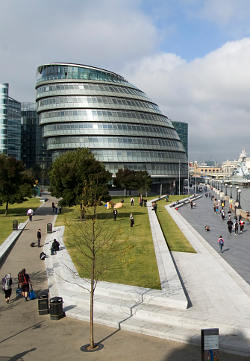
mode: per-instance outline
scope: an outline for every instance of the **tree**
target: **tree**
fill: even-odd
[[[8,215],[8,210],[9,204],[18,203],[24,202],[26,197],[31,197],[33,193],[33,186],[34,180],[31,176],[25,169],[22,162],[12,157],[9,157],[3,154],[0,154],[0,204],[6,203],[5,211],[5,215]]]
[[[145,193],[147,196],[147,193],[150,189],[151,188],[152,180],[150,176],[147,171],[136,171],[135,174],[137,189],[141,195],[142,194]]]
[[[53,162],[50,174],[50,188],[52,195],[58,198],[62,198],[62,205],[72,206],[75,205],[80,205],[82,210],[83,210],[86,204],[91,204],[90,197],[83,197],[83,187],[91,184],[91,183],[94,178],[98,180],[97,198],[101,201],[106,201],[111,200],[108,191],[108,183],[112,180],[112,175],[107,171],[102,163],[95,159],[93,154],[86,148],[81,148],[74,151],[69,151],[62,154]]]
[[[115,185],[125,190],[125,196],[127,191],[128,190],[136,189],[136,180],[135,173],[137,173],[133,170],[130,170],[126,168],[124,169],[118,169],[118,172],[116,173],[116,177],[114,181]]]
[[[117,173],[116,172],[115,185],[118,187],[125,189],[125,194],[127,189],[128,190],[133,190],[137,189],[140,194],[145,193],[150,189],[152,181],[150,176],[147,171],[137,171],[131,170],[124,168],[126,169],[119,169]]]
[[[69,247],[72,247],[76,252],[80,264],[84,269],[84,278],[87,277],[90,282],[90,289],[88,289],[90,296],[90,324],[89,343],[86,347],[92,350],[99,346],[94,343],[94,325],[93,321],[94,313],[94,294],[98,280],[103,279],[106,271],[110,271],[114,257],[119,254],[119,261],[123,262],[124,258],[122,257],[127,253],[127,248],[122,248],[120,244],[115,241],[115,236],[109,225],[106,226],[106,222],[99,222],[98,217],[97,208],[100,202],[101,196],[99,188],[100,187],[98,175],[93,177],[90,183],[85,182],[83,189],[83,197],[86,209],[85,220],[83,221],[76,221],[76,225],[72,224],[72,219],[68,226],[70,230],[70,239],[68,242]]]

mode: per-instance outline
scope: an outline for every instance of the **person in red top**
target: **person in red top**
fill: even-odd
[[[224,244],[224,240],[220,234],[219,240],[218,238],[218,242],[220,249],[221,253],[224,251],[222,251]]]
[[[239,223],[240,227],[240,233],[242,233],[244,229],[244,225],[245,223],[242,218]]]
[[[22,296],[25,297],[25,300],[28,301],[29,286],[32,286],[29,275],[27,274],[25,268],[18,273],[18,283],[20,288],[21,286],[22,292]]]

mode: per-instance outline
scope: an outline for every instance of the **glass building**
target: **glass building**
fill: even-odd
[[[61,152],[82,147],[86,147],[90,149],[98,160],[100,160],[113,175],[121,168],[127,168],[133,170],[147,170],[153,180],[153,188],[158,189],[161,183],[163,192],[173,191],[177,179],[187,178],[187,159],[184,147],[172,123],[160,110],[157,105],[148,98],[143,92],[119,75],[107,70],[90,66],[65,63],[52,63],[39,66],[37,70],[36,98],[40,124],[43,128],[43,135],[47,141],[47,149],[52,152],[52,159],[58,156]]]
[[[38,116],[36,108],[36,103],[30,102],[23,102],[21,105],[21,114],[22,116],[21,121],[22,137],[21,154],[21,158],[26,168],[32,168],[39,165],[43,169],[47,169],[51,164],[51,159],[50,152],[47,151],[46,147],[45,140],[42,136],[42,128],[39,124]]]
[[[188,157],[188,123],[182,122],[172,121],[172,123],[176,130],[182,142],[187,155]]]
[[[9,83],[0,83],[0,152],[13,157],[19,160],[21,159],[21,103],[10,97],[9,96]]]

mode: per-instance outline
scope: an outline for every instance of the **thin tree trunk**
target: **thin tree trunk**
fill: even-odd
[[[6,217],[8,213],[8,209],[9,201],[6,201],[5,215]]]

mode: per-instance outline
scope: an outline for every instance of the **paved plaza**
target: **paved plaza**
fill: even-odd
[[[37,301],[26,302],[22,299],[14,300],[8,305],[4,304],[3,296],[0,305],[0,360],[45,360],[49,359],[58,360],[98,360],[102,361],[111,360],[136,360],[177,361],[181,360],[193,361],[200,360],[200,348],[195,346],[138,334],[99,325],[95,326],[96,342],[101,341],[104,346],[103,350],[89,354],[80,352],[80,346],[88,342],[88,322],[74,320],[67,317],[58,321],[49,320],[49,315],[39,316],[37,310]],[[173,320],[175,316],[177,324],[182,318],[179,329],[186,328],[185,322],[189,323],[196,319],[198,326],[206,325],[214,310],[218,310],[214,318],[218,322],[212,325],[218,328],[221,305],[218,308],[215,301],[214,308],[208,309],[216,298],[211,293],[218,280],[210,278],[210,288],[204,294],[204,289],[209,281],[209,277],[204,278],[204,286],[202,283],[194,285],[197,280],[189,276],[191,263],[194,267],[202,267],[206,258],[208,263],[220,256],[212,254],[212,259],[208,254],[202,255],[201,245],[197,255],[175,254],[174,256],[192,305],[188,310],[178,310],[170,309],[163,314]],[[30,275],[36,292],[48,288],[47,278],[44,262],[40,261],[39,256],[40,250],[36,247],[30,247],[30,243],[36,240],[37,227],[42,229],[42,244],[44,244],[46,235],[46,223],[53,222],[54,216],[51,210],[51,199],[40,207],[32,221],[28,223],[1,269],[1,275],[11,271],[14,278],[20,269],[25,267]],[[242,357],[235,355],[222,354],[219,360],[236,361],[246,361],[250,357]],[[159,323],[158,328],[168,329],[171,340],[171,330],[176,331],[175,327],[170,325],[163,325]],[[244,349],[248,350],[248,341],[243,333],[238,346],[246,345]],[[226,309],[222,318],[226,317],[226,312],[236,312],[235,308],[229,310],[225,304]],[[207,296],[207,292],[210,296],[204,305],[203,297]],[[243,315],[242,311],[238,310],[239,320]],[[232,334],[229,338],[233,341],[236,335]],[[188,206],[180,212],[188,212]],[[189,233],[188,224],[184,230]],[[232,314],[228,313],[227,318],[231,318]],[[178,217],[178,211],[172,210]]]

